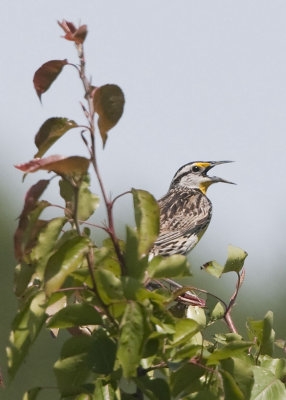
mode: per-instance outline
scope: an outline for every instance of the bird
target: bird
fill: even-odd
[[[221,182],[230,184],[234,183],[215,176],[208,176],[207,174],[213,167],[218,165],[233,162],[231,161],[194,161],[182,166],[175,174],[172,180],[167,194],[158,201],[160,212],[160,232],[150,252],[151,256],[168,256],[176,254],[186,255],[194,248],[201,238],[206,230],[210,222],[212,214],[212,204],[206,195],[207,190],[209,186],[215,183]]]

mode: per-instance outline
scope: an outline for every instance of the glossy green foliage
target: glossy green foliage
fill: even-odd
[[[117,357],[123,371],[123,375],[128,378],[136,376],[136,372],[141,360],[144,342],[146,335],[146,326],[145,328],[146,321],[144,309],[141,305],[132,301],[127,304],[121,323],[121,326],[118,347]]]
[[[71,273],[82,265],[85,256],[88,252],[90,243],[89,239],[84,237],[76,237],[65,242],[52,256],[49,260],[45,272],[45,291],[48,296],[52,294],[55,291],[59,289]]]
[[[171,280],[187,277],[191,281],[190,265],[184,255],[173,255],[169,257],[150,256],[150,251],[159,233],[159,207],[153,196],[145,190],[131,189],[136,227],[126,226],[126,240],[119,238],[115,229],[114,203],[122,194],[110,200],[99,172],[95,148],[99,134],[105,145],[108,131],[120,120],[124,107],[124,94],[117,85],[92,86],[85,70],[84,40],[87,34],[87,25],[76,26],[71,22],[65,20],[58,24],[63,30],[65,39],[74,42],[79,56],[79,75],[85,90],[81,104],[86,120],[79,125],[65,118],[49,118],[41,127],[35,139],[38,150],[36,157],[40,157],[55,145],[59,138],[73,128],[82,127],[81,137],[88,152],[88,157],[74,156],[69,157],[53,155],[16,166],[25,173],[43,170],[52,173],[59,181],[60,196],[65,202],[55,207],[41,197],[51,180],[40,180],[27,193],[15,235],[15,253],[18,263],[15,272],[15,293],[18,299],[18,311],[13,321],[7,352],[9,373],[11,380],[25,360],[31,347],[42,329],[50,330],[54,337],[69,335],[63,344],[58,358],[53,367],[57,384],[49,398],[67,400],[285,400],[286,358],[273,356],[275,343],[280,350],[285,350],[285,339],[275,340],[272,312],[268,312],[262,320],[247,320],[247,338],[238,334],[231,316],[232,308],[237,299],[244,276],[244,264],[248,253],[237,247],[229,246],[227,260],[223,266],[213,260],[204,265],[204,269],[217,278],[223,278],[224,274],[234,271],[237,279],[235,292],[228,301],[220,298],[220,294],[202,289],[181,285]],[[39,97],[47,91],[64,67],[69,65],[68,60],[52,60],[42,65],[34,75],[34,86]],[[46,387],[33,387],[24,394],[23,400],[38,400]],[[96,213],[101,193],[107,220],[102,224]],[[47,219],[41,219],[47,206],[51,211],[62,212]],[[89,177],[88,168],[93,168],[96,185]],[[97,112],[99,132],[94,127]],[[90,182],[98,193],[92,194]],[[107,237],[102,241],[102,231]]]
[[[264,319],[260,321],[256,321],[249,319],[247,323],[249,338],[256,341],[256,343],[259,348],[260,354],[264,355],[264,354],[272,356],[273,352],[274,344],[275,333],[273,329],[273,314],[270,310],[266,315]]]
[[[79,189],[73,186],[70,181],[66,180],[60,180],[59,184],[60,186],[60,193],[65,201],[66,205],[66,209],[65,213],[68,219],[72,219],[75,213],[75,209],[77,209],[77,216],[78,220],[87,220],[95,211],[99,204],[99,197],[93,194],[89,189],[90,184],[88,176],[85,176],[80,185]]]
[[[7,349],[8,365],[10,377],[13,377],[24,360],[28,352],[30,347],[37,337],[47,317],[45,310],[45,295],[43,291],[39,291],[27,300],[25,305],[16,315],[13,321],[9,341],[9,346]]]
[[[157,237],[159,233],[159,208],[157,202],[151,194],[144,190],[132,189],[133,199],[134,202],[135,218],[137,228],[139,244],[138,247],[138,251],[140,255],[147,254]]]
[[[62,309],[52,316],[47,325],[50,328],[66,328],[74,326],[91,325],[102,325],[102,319],[98,311],[93,307],[87,303],[79,303],[77,304],[73,304],[69,305]]]
[[[240,272],[243,267],[245,259],[246,258],[248,254],[243,250],[237,247],[236,247],[229,245],[228,248],[228,254],[226,262],[224,266],[221,265],[215,261],[211,261],[205,264],[204,265],[204,269],[209,273],[214,276],[218,278],[220,278],[223,273],[232,272],[232,271],[238,273]]]

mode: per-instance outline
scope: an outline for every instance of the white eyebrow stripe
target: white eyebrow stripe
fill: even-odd
[[[192,167],[192,165],[187,165],[185,166],[177,172],[173,179],[175,179],[190,172]]]

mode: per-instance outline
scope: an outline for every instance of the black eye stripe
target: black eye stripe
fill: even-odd
[[[190,171],[186,171],[188,172],[185,172],[178,176],[173,182],[173,184],[177,184],[182,178],[190,173]]]

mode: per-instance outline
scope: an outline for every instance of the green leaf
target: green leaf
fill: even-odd
[[[200,325],[195,321],[191,319],[181,319],[176,322],[175,332],[173,338],[173,345],[176,346],[181,344],[187,341],[199,331],[200,327]]]
[[[211,388],[204,388],[197,393],[193,395],[192,395],[191,399],[194,400],[218,400],[218,396],[211,391]],[[230,399],[226,399],[225,397],[225,400],[232,400]]]
[[[259,347],[259,353],[262,355],[266,354],[272,356],[273,352],[275,333],[272,327],[273,325],[273,313],[270,311],[268,311],[264,318],[264,320],[260,320],[256,321],[249,319],[247,323],[248,333],[250,339],[254,341]]]
[[[171,399],[170,395],[170,391],[169,387],[167,383],[164,379],[159,378],[155,379],[150,379],[150,377],[145,375],[145,376],[138,378],[140,379],[135,379],[135,381],[138,387],[148,399],[153,400],[169,400]]]
[[[29,283],[34,272],[34,268],[29,264],[27,264],[23,262],[23,263],[17,265],[15,269],[14,278],[14,292],[17,297],[21,297],[24,293]]]
[[[210,317],[212,321],[214,321],[223,318],[223,317],[225,313],[225,309],[222,303],[220,301],[218,302],[217,302],[211,313]]]
[[[274,340],[276,341],[274,342],[277,347],[284,350],[285,352],[286,348],[286,340],[282,339],[276,339],[278,340]]]
[[[261,364],[259,365],[264,368],[270,370],[278,379],[282,379],[285,378],[286,374],[286,359],[282,358],[278,359],[274,359],[271,357],[265,355],[264,358],[260,357]]]
[[[114,366],[116,355],[117,347],[115,343],[107,334],[104,330],[100,329],[94,333],[93,338],[92,344],[88,352],[88,362],[91,367],[92,371],[99,374],[103,374],[107,375],[112,373]]]
[[[202,268],[205,270],[211,275],[217,278],[220,278],[223,272],[224,267],[222,265],[215,261],[210,261],[206,263],[205,263]]]
[[[141,359],[146,332],[145,314],[141,306],[135,302],[131,301],[127,304],[121,324],[121,329],[117,353],[117,357],[122,368],[124,377],[129,378],[136,375],[136,371]]]
[[[273,400],[286,400],[286,394],[285,385],[278,379],[275,376],[272,372],[262,367],[255,366],[253,367],[254,377],[254,385],[252,391],[250,400],[268,400],[266,399]]]
[[[125,101],[124,95],[120,87],[114,84],[107,84],[97,88],[94,92],[93,98],[94,104],[94,109],[99,116],[98,121],[98,125],[101,137],[103,142],[104,147],[107,139],[107,132],[117,124],[123,113]]]
[[[98,379],[96,381],[94,396],[92,399],[97,400],[117,400],[117,398],[115,394],[114,389],[111,384],[107,384],[107,383]],[[120,400],[124,400],[122,396]]]
[[[191,319],[195,321],[202,327],[204,327],[206,324],[206,317],[204,309],[200,307],[196,306],[189,306],[187,310],[187,315],[186,313],[187,318]]]
[[[64,343],[61,353],[61,359],[57,361],[56,369],[62,363],[65,359],[68,364],[70,359],[71,363],[79,361],[83,363],[83,369],[87,372],[82,376],[82,382],[80,377],[76,386],[81,385],[86,379],[88,375],[88,371],[91,373],[103,374],[108,375],[113,371],[116,354],[116,344],[107,334],[103,329],[97,329],[92,336],[76,336],[69,339]],[[61,386],[66,392],[69,390],[68,385],[69,374],[76,374],[76,371],[69,370],[61,373],[58,377],[61,381]],[[73,358],[78,356],[80,358]]]
[[[193,357],[197,356],[201,353],[202,349],[202,346],[197,344],[191,344],[189,343],[180,348],[176,351],[173,357],[173,361],[178,362],[179,362],[185,359],[190,359]]]
[[[218,363],[221,360],[232,357],[238,357],[242,354],[246,352],[253,343],[252,342],[238,341],[232,341],[221,348],[214,351],[209,357],[207,361],[207,365],[214,365]]]
[[[102,319],[98,311],[92,306],[86,303],[82,303],[76,304],[69,305],[65,307],[52,316],[47,325],[50,328],[65,328],[74,326],[89,325],[97,325],[102,324]]]
[[[111,272],[118,278],[121,274],[121,268],[114,250],[114,248],[111,249],[107,247],[103,247],[99,248],[95,248],[94,251],[94,263],[95,269],[97,268],[101,268],[107,270]]]
[[[54,370],[56,377],[59,389],[63,397],[64,396],[69,396],[81,393],[82,391],[82,383],[86,382],[91,373],[90,367],[88,364],[87,359],[88,355],[84,352],[65,358],[58,360],[54,365]]]
[[[83,393],[76,395],[76,397],[72,399],[77,400],[97,400],[97,397],[95,397],[91,394],[86,393]],[[87,389],[86,388],[85,384],[84,386],[83,384],[83,390]],[[95,385],[89,384],[93,386]],[[112,397],[111,400],[113,400]]]
[[[51,220],[43,227],[39,233],[37,238],[37,242],[32,249],[30,256],[31,262],[35,263],[36,267],[37,276],[42,280],[45,268],[49,258],[54,250],[55,244],[67,220],[63,217],[59,217]]]
[[[139,251],[139,242],[137,232],[128,226],[126,228],[126,240],[125,259],[127,271],[127,275],[133,278],[140,280],[144,279],[144,273],[147,267],[148,263],[148,257],[141,258]]]
[[[92,361],[90,358],[90,354],[93,350],[93,346],[95,342],[93,336],[79,335],[81,336],[76,336],[69,339],[64,343],[61,352],[61,358],[55,363],[54,368],[59,390],[63,396],[70,396],[86,392],[84,388],[89,379],[93,380]]]
[[[139,251],[138,249],[140,255],[146,255],[149,251],[157,237],[159,233],[159,207],[157,202],[153,196],[148,192],[143,190],[133,189],[132,190],[134,206],[135,214],[136,227],[137,227],[139,243]]]
[[[237,247],[229,245],[228,248],[228,255],[227,260],[224,266],[215,261],[210,261],[203,265],[202,269],[203,268],[211,275],[217,277],[215,278],[220,278],[223,273],[231,272],[235,272],[239,273],[242,268],[244,264],[245,259],[248,254],[243,250]]]
[[[124,300],[122,284],[121,280],[114,275],[111,271],[106,270],[102,268],[98,268],[100,269],[95,270],[95,277],[97,285],[97,289],[100,297],[103,302],[107,305],[120,300]]]
[[[177,255],[172,255],[168,257],[164,257],[158,256],[154,257],[151,261],[148,268],[149,276],[152,278],[170,278],[181,277],[189,274],[189,267],[188,262],[186,257],[182,255],[176,254]]]
[[[95,211],[99,204],[99,197],[94,194],[89,190],[90,182],[89,176],[85,176],[81,183],[78,195],[78,201],[77,218],[84,221],[88,219]],[[60,187],[60,191],[61,197],[65,200],[67,212],[66,213],[67,217],[70,218],[74,216],[75,212],[75,205],[76,201],[75,198],[75,190],[69,181],[65,180],[60,180],[59,183]]]
[[[235,358],[230,358],[221,360],[221,364],[223,371],[228,373],[234,380],[239,389],[243,394],[243,400],[249,400],[254,381],[253,368],[250,357],[241,358],[237,358],[233,357]],[[231,380],[225,375],[224,380],[228,381],[229,385],[231,385]]]
[[[164,292],[159,293],[159,291],[152,291],[145,289],[147,288],[140,287],[136,292],[136,297],[138,301],[142,303],[145,299],[149,299],[161,305],[162,305],[166,302],[170,301],[172,299],[171,298],[169,294],[170,293]]]
[[[216,342],[220,343],[224,345],[227,343],[228,343],[236,341],[240,341],[242,340],[242,336],[236,333],[227,333],[225,334],[216,334],[214,335]]]
[[[142,286],[141,282],[134,278],[124,276],[122,279],[124,295],[128,300],[136,300],[138,296],[138,292],[142,287]]]
[[[84,335],[78,335],[80,336],[76,336],[68,338],[64,343],[61,350],[60,357],[62,359],[68,358],[73,356],[76,355],[86,353],[87,355],[89,351],[92,346],[93,342],[93,338],[92,336]]]
[[[242,392],[236,383],[235,380],[229,372],[222,370],[221,372],[220,370],[223,380],[223,385],[224,389],[225,399],[238,400],[245,400],[245,398]]]
[[[60,288],[68,276],[82,264],[84,257],[89,250],[90,242],[88,238],[82,237],[76,237],[65,242],[51,257],[48,262],[47,267],[45,273],[45,291],[49,297],[52,293]]]
[[[228,249],[228,255],[227,260],[224,267],[223,273],[225,273],[233,271],[239,273],[240,271],[243,267],[245,259],[246,258],[248,254],[243,250],[238,247],[235,247],[229,244]]]
[[[165,306],[157,303],[153,303],[153,312],[150,316],[150,320],[156,325],[158,326],[157,330],[161,335],[165,335],[174,334],[175,332],[176,321],[177,321],[166,308]]]
[[[31,389],[30,389],[26,392],[25,393],[22,399],[23,400],[36,400],[36,397],[37,399],[39,392],[44,388],[40,387],[35,387]]]
[[[12,323],[12,328],[9,340],[9,345],[7,349],[8,365],[8,371],[11,378],[13,378],[28,352],[31,345],[36,339],[47,317],[45,312],[46,300],[45,294],[42,292],[38,292],[26,305],[22,310],[18,312]]]
[[[179,369],[171,374],[170,381],[170,385],[173,396],[175,397],[177,396],[181,398],[195,391],[197,391],[199,382],[199,378],[205,373],[204,369],[197,365],[191,364],[189,363],[184,365]]]
[[[148,338],[144,346],[142,357],[143,358],[147,358],[153,356],[154,356],[158,353],[160,344],[160,342],[158,338]]]
[[[75,122],[66,118],[54,117],[55,118],[50,118],[44,122],[44,123],[40,128],[35,137],[35,143],[38,149],[38,151],[34,157],[42,157],[51,146],[62,136],[69,130],[78,126]]]
[[[65,307],[66,307],[67,303],[67,298],[66,293],[62,292],[57,292],[52,294],[48,301],[47,307],[46,311],[49,317],[49,318]],[[52,332],[53,337],[57,337],[59,333],[59,328],[50,328],[51,334]],[[67,294],[70,295],[70,293]]]

